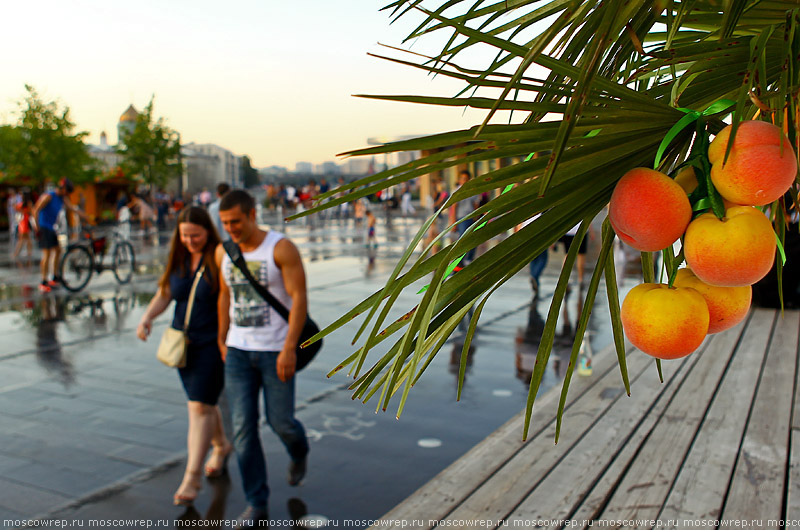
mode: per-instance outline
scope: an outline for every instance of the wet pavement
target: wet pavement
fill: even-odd
[[[10,263],[6,246],[0,244],[0,508],[4,527],[22,526],[27,519],[62,520],[100,524],[127,521],[129,526],[172,526],[181,518],[209,527],[229,525],[245,506],[236,464],[232,462],[229,477],[207,481],[193,508],[174,507],[170,499],[183,474],[187,422],[185,398],[176,372],[155,361],[156,339],[144,344],[135,339],[134,328],[152,295],[169,236],[164,233],[146,238],[134,236],[139,271],[131,284],[119,287],[109,271],[93,278],[83,293],[40,295],[36,290],[38,264]],[[525,407],[532,360],[555,283],[560,257],[553,253],[542,283],[543,300],[533,304],[526,270],[499,289],[484,309],[470,358],[461,402],[454,401],[461,348],[458,337],[451,338],[413,390],[400,420],[395,419],[396,399],[387,413],[375,413],[376,401],[365,404],[352,400],[345,373],[328,379],[326,373],[355,349],[349,344],[360,320],[327,337],[321,353],[297,380],[298,415],[310,437],[309,472],[300,487],[290,488],[284,480],[289,459],[275,435],[264,425],[261,432],[270,470],[270,513],[274,522],[284,525],[303,516],[309,528],[327,520],[360,529],[387,511]],[[304,254],[309,287],[310,312],[320,325],[327,325],[382,285],[420,221],[395,219],[392,230],[380,223],[378,250],[365,250],[362,229],[330,220],[309,226],[299,221],[283,228]],[[559,325],[555,351],[546,372],[543,391],[557,383],[567,364],[578,297],[573,293]],[[589,341],[596,352],[611,342],[606,297],[599,292],[590,325]],[[417,303],[416,289],[407,289],[396,304],[398,316]],[[160,337],[170,310],[155,322],[153,337]],[[369,358],[378,359],[378,348]]]

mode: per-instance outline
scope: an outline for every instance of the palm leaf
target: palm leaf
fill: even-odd
[[[473,127],[346,152],[344,156],[362,156],[414,150],[425,151],[427,155],[323,194],[307,215],[437,171],[503,158],[513,162],[479,176],[453,193],[442,209],[488,191],[497,195],[470,215],[479,226],[430,256],[431,247],[414,254],[433,217],[419,231],[383,287],[320,332],[321,338],[366,313],[355,339],[363,343],[330,373],[351,367],[353,397],[367,401],[380,392],[377,408],[386,409],[394,395],[400,392],[399,417],[415,385],[461,321],[475,307],[463,344],[458,391],[461,396],[467,353],[481,313],[493,293],[570,228],[581,222],[581,238],[592,218],[606,206],[616,181],[631,167],[652,165],[663,138],[688,111],[700,116],[697,129],[687,128],[666,145],[660,167],[668,172],[686,161],[698,131],[720,131],[723,115],[705,116],[699,114],[721,98],[737,101],[736,120],[753,116],[759,110],[756,103],[776,109],[776,121],[783,124],[783,106],[789,107],[790,139],[800,141],[794,129],[800,71],[796,64],[800,45],[797,1],[757,0],[730,1],[721,10],[719,0],[650,1],[551,0],[464,1],[426,2],[397,0],[386,7],[393,17],[421,17],[408,39],[425,39],[432,34],[445,34],[445,44],[436,55],[411,54],[406,60],[386,55],[382,59],[464,83],[453,97],[400,94],[361,96],[406,104],[477,108],[486,112],[485,119]],[[605,226],[600,260],[594,270],[578,327],[584,329],[603,274],[605,278],[615,344],[624,386],[629,393],[618,297],[610,251],[614,231]],[[547,358],[576,249],[570,249],[551,305],[529,391],[524,437]],[[487,243],[537,214],[541,216],[492,247],[454,275],[448,266],[471,248]],[[478,47],[495,50],[486,68],[469,68],[456,64]],[[429,286],[410,308],[396,308],[400,295],[422,280]],[[515,123],[490,123],[493,114],[501,110],[513,112]],[[645,281],[652,281],[652,256],[643,254]],[[563,385],[559,411],[565,407],[571,375],[569,371]],[[573,363],[583,338],[580,332],[573,346]],[[402,314],[386,325],[392,312]],[[530,154],[546,152],[551,155],[532,158]],[[556,114],[561,121],[543,121]]]

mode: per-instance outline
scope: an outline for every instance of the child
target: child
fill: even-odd
[[[375,234],[376,218],[370,210],[366,210],[365,214],[367,221],[367,239],[366,246],[368,247],[377,248],[377,242]]]

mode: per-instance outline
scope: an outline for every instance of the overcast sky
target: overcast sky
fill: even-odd
[[[379,52],[378,42],[397,46],[421,18],[417,14],[390,26],[388,14],[378,11],[388,0],[311,0],[291,2],[256,0],[139,0],[135,2],[84,0],[36,0],[4,4],[4,25],[0,38],[3,51],[3,74],[0,78],[0,123],[14,123],[16,102],[24,96],[24,84],[32,84],[45,99],[56,99],[69,107],[80,129],[90,133],[89,142],[97,143],[102,130],[114,144],[118,118],[131,102],[140,111],[155,94],[155,115],[164,117],[168,125],[181,133],[183,142],[216,143],[237,153],[250,155],[256,168],[276,164],[293,168],[296,161],[320,162],[333,159],[337,153],[365,146],[367,137],[427,134],[474,125],[483,115],[458,108],[439,108],[352,98],[355,93],[454,95],[461,85],[440,77],[432,79],[420,71],[367,56],[367,52]],[[442,41],[421,39],[404,47],[421,52],[436,52]]]

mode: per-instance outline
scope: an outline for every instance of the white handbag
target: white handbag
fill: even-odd
[[[186,355],[188,339],[186,333],[188,329],[195,296],[196,289],[200,278],[205,270],[205,265],[202,265],[196,274],[191,288],[186,311],[183,330],[179,330],[170,326],[164,331],[157,352],[157,359],[169,367],[181,368],[186,365]]]

